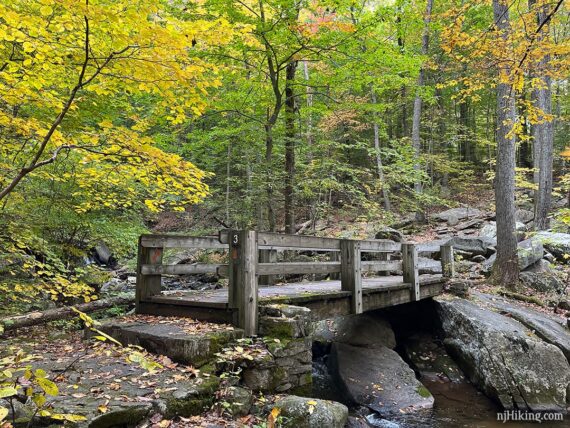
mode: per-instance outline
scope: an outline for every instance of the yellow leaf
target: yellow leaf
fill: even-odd
[[[50,380],[45,378],[37,378],[37,382],[41,389],[48,395],[54,396],[58,395],[59,390],[56,384]]]
[[[103,414],[108,412],[108,407],[104,405],[100,405],[99,407],[98,405],[98,411]]]
[[[6,418],[9,412],[7,408],[1,407],[0,408],[0,422]]]
[[[47,5],[45,5],[40,8],[40,12],[42,16],[49,16],[53,13],[53,9],[49,6]]]

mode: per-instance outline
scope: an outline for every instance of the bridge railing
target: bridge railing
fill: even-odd
[[[216,273],[220,276],[229,278],[228,307],[235,311],[237,325],[245,329],[246,334],[254,334],[257,330],[259,276],[298,274],[340,274],[341,290],[351,292],[351,312],[358,314],[363,311],[362,296],[362,273],[367,272],[378,272],[385,275],[395,271],[403,271],[403,282],[410,285],[411,300],[420,300],[418,253],[417,245],[413,243],[397,243],[387,240],[355,240],[259,232],[247,230],[222,230],[217,237],[195,237],[171,235],[142,235],[139,240],[136,298],[137,306],[141,302],[152,300],[152,296],[161,295],[161,275]],[[163,263],[164,250],[170,248],[192,248],[222,250],[228,251],[228,264],[201,263],[169,265]],[[331,261],[289,262],[267,261],[260,253],[275,250],[326,252],[340,255]],[[442,270],[445,277],[453,274],[453,249],[444,245],[441,249]],[[361,260],[364,253],[378,253],[381,260]],[[401,260],[391,260],[392,254],[402,252]]]

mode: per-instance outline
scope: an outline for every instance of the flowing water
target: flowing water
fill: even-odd
[[[564,423],[552,423],[544,422],[540,424],[534,423],[510,422],[505,424],[501,421],[497,421],[497,413],[502,410],[468,381],[452,382],[442,380],[435,372],[427,371],[419,374],[420,380],[434,396],[435,402],[433,410],[401,415],[385,419],[374,413],[369,413],[366,418],[369,426],[384,428],[417,428],[421,427],[430,428],[487,428],[510,427],[524,428],[529,427],[558,427],[565,426]],[[351,414],[363,416],[363,408],[356,408],[347,403],[339,387],[329,372],[326,364],[327,356],[323,351],[324,347],[319,347],[313,363],[313,397],[343,402],[348,405],[351,410]],[[369,352],[374,352],[372,348]]]

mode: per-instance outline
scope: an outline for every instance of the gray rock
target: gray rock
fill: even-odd
[[[244,416],[248,414],[253,403],[253,396],[252,391],[247,389],[235,386],[229,387],[228,394],[224,398],[225,401],[229,402],[230,405],[229,410],[233,417],[237,417]]]
[[[284,427],[303,428],[344,428],[348,418],[348,409],[345,405],[333,401],[302,397],[290,395],[276,401],[274,407],[281,409],[281,414],[285,420]]]
[[[134,284],[129,283],[128,281],[124,281],[118,278],[112,278],[111,280],[105,283],[101,286],[100,293],[111,293],[126,292],[134,288]]]
[[[331,372],[338,380],[350,400],[355,403],[366,406],[384,416],[398,414],[433,407],[434,399],[428,390],[417,380],[414,372],[401,358],[395,351],[385,347],[376,347],[373,352],[366,348],[353,346],[345,344],[334,343],[329,358],[329,365]]]
[[[535,240],[528,239],[518,243],[517,250],[519,269],[523,270],[530,266],[534,264],[543,258],[544,253],[544,249],[541,243]]]
[[[366,419],[369,423],[372,426],[378,428],[401,428],[399,427],[401,426],[394,422],[385,419],[376,414],[371,414],[366,417]]]
[[[496,241],[497,230],[496,221],[491,221],[485,224],[480,230],[479,235],[487,238]],[[524,239],[524,235],[527,230],[527,226],[524,223],[516,221],[516,227],[517,235],[520,239]]]
[[[534,220],[534,214],[532,211],[524,209],[517,209],[515,213],[515,217],[517,222],[521,222],[522,223],[527,224]]]
[[[419,274],[442,274],[442,266],[440,261],[427,258],[423,257],[418,257],[418,262]]]
[[[535,334],[545,341],[556,346],[561,350],[570,362],[570,332],[565,326],[562,319],[532,309],[525,306],[518,305],[505,298],[497,296],[492,296],[481,293],[474,293],[474,296],[479,300],[503,313],[507,313],[528,328],[534,331]]]
[[[101,263],[106,265],[110,265],[113,264],[113,257],[112,252],[107,245],[103,242],[99,242],[95,247],[94,249],[97,260]]]
[[[468,297],[470,293],[471,282],[467,280],[459,279],[452,279],[447,285],[449,293],[462,297]]]
[[[127,362],[125,353],[107,347],[104,352],[92,348],[88,349],[81,344],[63,341],[49,343],[52,351],[43,352],[43,360],[34,363],[34,368],[44,369],[52,379],[65,373],[64,379],[58,382],[59,395],[49,398],[54,413],[63,413],[83,416],[87,419],[73,426],[79,427],[100,428],[133,427],[156,411],[166,418],[172,418],[177,415],[187,417],[200,414],[212,405],[220,380],[216,376],[192,378],[179,371],[180,366],[174,369],[165,367],[161,370],[150,372],[136,364]],[[46,417],[31,426],[46,426],[51,423],[58,426],[62,422]],[[98,408],[104,404],[107,412],[103,413]],[[25,405],[31,409],[35,407],[31,402]]]
[[[395,336],[390,324],[387,320],[372,313],[366,313],[364,314],[344,316],[317,322],[312,336],[314,341],[325,342],[333,342],[344,343],[356,346],[372,347],[379,346],[384,346],[393,349],[396,345],[396,341]]]
[[[385,227],[375,233],[375,239],[384,239],[391,240],[397,242],[402,242],[403,240],[403,233],[399,231],[396,229],[388,227]]]
[[[519,278],[522,283],[526,286],[540,292],[559,292],[563,290],[565,286],[564,282],[559,278],[555,272],[537,272],[525,271],[520,273]]]
[[[494,263],[496,260],[496,254],[497,253],[493,254],[482,264],[482,271],[485,273],[490,273],[494,264]]]
[[[454,250],[459,250],[469,254],[473,256],[476,255],[482,255],[487,257],[495,252],[496,240],[484,237],[462,237],[456,236],[447,241],[447,244],[453,246]]]
[[[432,257],[440,253],[440,247],[448,242],[449,238],[445,239],[440,239],[421,243],[417,245],[418,251],[418,255],[424,257]]]
[[[434,215],[433,218],[440,221],[446,221],[450,225],[455,225],[461,220],[476,217],[483,215],[483,212],[477,209],[469,207],[462,207],[460,208],[453,208],[439,213]]]
[[[345,428],[368,428],[371,426],[367,423],[366,418],[362,417],[349,416],[347,422],[345,426]]]
[[[435,299],[438,312],[446,338],[444,342],[451,354],[455,356],[466,375],[487,395],[496,400],[506,409],[516,409],[534,411],[564,411],[566,407],[567,390],[570,385],[570,367],[562,351],[555,346],[545,342],[534,335],[518,321],[483,308],[467,300],[456,298],[449,300],[439,297]]]
[[[553,272],[554,270],[551,266],[550,262],[546,260],[544,258],[529,266],[524,270],[528,272],[545,273]]]
[[[553,254],[556,258],[563,259],[564,254],[570,254],[570,234],[562,233],[557,233],[545,231],[540,231],[535,234],[531,239],[536,240],[542,244],[549,252]]]

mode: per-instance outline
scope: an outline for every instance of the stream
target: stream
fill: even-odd
[[[434,409],[398,415],[385,419],[367,408],[358,406],[348,402],[340,386],[328,370],[327,361],[331,344],[313,343],[313,386],[312,397],[338,401],[347,405],[352,416],[365,416],[369,427],[394,428],[413,428],[417,427],[436,428],[458,428],[462,427],[493,428],[508,426],[525,428],[536,427],[536,423],[511,422],[507,424],[497,420],[497,413],[502,411],[498,405],[483,394],[469,381],[446,351],[438,335],[437,327],[431,322],[418,322],[418,317],[413,317],[417,321],[411,326],[407,320],[412,319],[404,314],[392,313],[389,317],[396,335],[397,343],[396,350],[415,372],[418,378],[434,397]],[[547,427],[552,425],[544,421],[540,426]],[[417,324],[424,326],[418,333]],[[374,348],[370,348],[370,352],[374,352]]]

